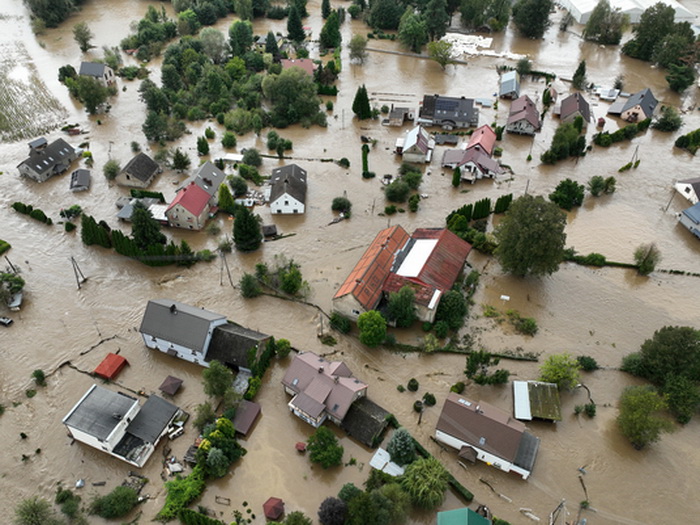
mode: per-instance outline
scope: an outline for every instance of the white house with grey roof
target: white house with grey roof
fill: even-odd
[[[147,347],[187,361],[207,367],[206,354],[216,327],[227,323],[226,316],[168,299],[156,299],[148,302],[139,330]]]
[[[305,208],[307,189],[307,171],[295,164],[291,164],[279,168],[273,169],[270,182],[271,186],[270,197],[269,201],[272,214],[304,214]]]
[[[99,81],[104,86],[109,86],[115,82],[115,75],[113,69],[103,63],[93,62],[82,62],[79,71],[79,75],[93,78]]]
[[[155,395],[150,396],[144,404],[140,405],[137,399],[120,392],[115,392],[94,384],[62,420],[73,438],[137,467],[143,467],[154,451],[159,441],[170,429],[171,425],[180,413],[178,407]]]
[[[55,175],[63,173],[70,167],[71,163],[79,157],[79,151],[60,138],[49,144],[47,140],[43,137],[29,143],[30,152],[29,157],[22,162],[17,167],[20,175],[25,176],[39,182],[43,182]]]
[[[697,204],[700,200],[700,177],[693,177],[695,178],[686,179],[678,181],[675,185],[675,189],[692,204]]]
[[[644,120],[653,116],[655,109],[658,103],[650,88],[645,88],[626,99],[621,97],[609,107],[608,114],[619,115],[621,119],[630,122],[636,122]]]
[[[115,177],[115,182],[122,186],[141,188],[147,188],[153,181],[157,174],[162,172],[161,166],[149,156],[142,152],[137,153]]]

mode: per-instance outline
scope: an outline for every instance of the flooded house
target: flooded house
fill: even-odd
[[[658,101],[649,88],[645,88],[626,99],[621,98],[611,105],[607,112],[608,114],[617,115],[622,119],[628,122],[638,122],[652,117],[658,104]]]
[[[612,10],[627,16],[629,24],[638,24],[644,11],[659,2],[659,0],[610,0],[609,3]],[[568,11],[577,23],[584,25],[587,23],[598,2],[588,0],[563,0],[559,3],[563,9]],[[674,22],[688,22],[692,24],[695,22],[696,16],[688,9],[675,0],[660,0],[661,4],[672,7],[675,13],[674,18]]]
[[[71,178],[69,188],[71,192],[79,192],[86,191],[90,188],[91,180],[91,174],[90,170],[81,168],[71,173]]]
[[[520,76],[518,72],[514,70],[511,70],[503,73],[500,78],[499,87],[499,98],[516,99],[520,96]]]
[[[115,182],[121,186],[131,187],[144,189],[148,187],[154,180],[157,174],[162,172],[161,166],[145,153],[140,152],[131,159],[115,178]]]
[[[696,178],[685,179],[677,182],[674,186],[677,192],[687,199],[692,204],[697,204],[700,199],[700,177],[694,177]]]
[[[368,385],[353,376],[349,368],[341,361],[330,362],[312,352],[303,352],[295,356],[284,375],[282,382],[285,392],[293,396],[288,405],[289,409],[298,417],[317,428],[327,419],[340,426],[348,411],[353,403],[366,395]]]
[[[426,322],[433,322],[441,298],[453,285],[462,271],[471,246],[447,229],[431,228],[418,228],[411,236],[399,225],[380,231],[333,297],[333,310],[355,321],[362,312],[379,309],[390,293],[397,292],[404,286],[409,286],[414,290],[417,319]]]
[[[454,169],[459,167],[461,172],[461,180],[471,182],[484,178],[495,178],[504,173],[499,163],[492,158],[496,140],[496,134],[490,126],[484,125],[475,130],[465,148],[446,150],[441,163],[443,167]]]
[[[148,301],[139,330],[147,347],[208,368],[211,361],[216,360],[236,371],[245,370],[250,371],[250,359],[257,359],[264,349],[270,336],[246,328],[227,320],[224,315],[168,299],[158,299]]]
[[[81,62],[78,75],[96,79],[105,87],[113,84],[116,79],[113,69],[105,64],[98,62],[84,62]]]
[[[175,197],[166,210],[165,215],[170,225],[176,227],[193,230],[199,230],[203,229],[218,203],[218,189],[225,178],[225,174],[212,163],[208,161],[199,167],[192,177],[186,180],[184,187],[178,190]]]
[[[700,203],[696,203],[696,204],[684,210],[678,214],[679,222],[695,236],[700,238]]]
[[[589,104],[583,96],[582,94],[577,92],[570,95],[562,100],[559,112],[561,122],[566,123],[573,123],[576,117],[580,116],[583,120],[583,126],[585,129],[591,120],[591,113]]]
[[[83,396],[62,420],[70,435],[76,440],[102,451],[139,468],[144,466],[154,451],[161,438],[169,432],[171,425],[181,413],[178,407],[155,395],[150,395],[144,404],[140,405],[136,398],[120,392],[115,392],[94,384]]]
[[[318,66],[312,59],[306,58],[299,58],[295,59],[281,59],[280,63],[283,70],[289,69],[294,67],[298,68],[302,70],[310,76],[313,77],[318,67]]]
[[[79,157],[79,150],[69,145],[66,141],[61,138],[57,139],[49,144],[47,140],[42,137],[29,143],[29,156],[17,166],[20,175],[25,176],[39,182],[43,182],[55,175],[63,173],[70,167],[71,163]]]
[[[474,99],[463,97],[453,97],[434,94],[436,95],[425,95],[421,105],[416,123],[423,124],[430,126],[438,126],[447,130],[458,129],[464,129],[478,126],[479,116],[479,110],[475,105]]]
[[[435,436],[438,441],[457,450],[460,458],[468,460],[474,463],[479,460],[503,471],[518,473],[524,480],[529,477],[533,469],[540,443],[539,439],[527,431],[526,426],[512,417],[506,412],[485,402],[474,402],[454,393],[450,393],[443,406],[436,428]]]
[[[552,421],[561,421],[561,406],[558,388],[556,384],[537,381],[513,381],[514,414],[516,419],[529,421],[534,419],[538,419]]]
[[[522,95],[511,103],[508,119],[505,128],[506,132],[533,136],[541,129],[541,121],[539,113],[535,104],[527,95]]]
[[[271,188],[269,201],[272,214],[303,214],[305,210],[307,190],[307,171],[295,164],[291,164],[279,168],[273,169],[270,181]]]
[[[428,163],[432,160],[432,155],[435,145],[435,141],[427,131],[423,127],[419,125],[407,132],[405,137],[401,137],[397,139],[395,147],[395,153],[401,155],[404,162],[415,163]]]

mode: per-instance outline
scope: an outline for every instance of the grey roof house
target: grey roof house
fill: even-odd
[[[700,203],[696,203],[696,204],[684,210],[678,214],[679,222],[694,235],[700,239]]]
[[[70,189],[71,192],[77,192],[86,191],[90,188],[91,180],[91,174],[89,169],[80,169],[76,170],[71,174]]]
[[[272,214],[303,214],[305,209],[307,190],[307,171],[295,164],[291,164],[279,168],[273,169],[270,181],[271,189],[269,202]]]
[[[460,128],[478,127],[479,113],[479,109],[475,107],[474,100],[463,97],[452,97],[435,94],[436,95],[425,95],[421,105],[416,123],[424,124],[430,126],[440,126],[448,130]]]
[[[655,109],[658,103],[650,88],[646,88],[625,99],[619,99],[608,109],[608,114],[618,115],[624,120],[630,122],[637,122],[652,117]]]
[[[328,418],[338,426],[342,423],[352,404],[358,399],[366,395],[367,385],[354,377],[348,367],[342,362],[338,361],[330,362],[312,352],[305,352],[296,355],[286,371],[282,381],[285,391],[293,396],[288,405],[289,409],[298,417],[317,428]]]
[[[120,392],[115,392],[94,384],[62,420],[73,438],[92,447],[105,452],[137,467],[143,467],[154,451],[159,441],[170,429],[171,425],[181,412],[178,407],[157,396],[153,395],[141,406],[136,398]]]
[[[115,182],[122,186],[141,188],[147,188],[153,181],[156,175],[162,172],[160,165],[154,161],[151,157],[144,153],[140,152],[130,160],[115,178]]]
[[[114,71],[110,67],[103,63],[93,62],[81,62],[79,71],[79,75],[91,77],[97,79],[103,86],[108,86],[114,83],[115,79]]]
[[[193,182],[207,193],[210,197],[209,204],[213,207],[218,201],[218,191],[219,187],[226,177],[223,171],[219,170],[212,162],[207,161],[200,166],[190,178],[186,180],[183,186],[187,186],[191,182]]]
[[[499,95],[500,98],[516,99],[520,96],[520,75],[514,70],[508,71],[502,74],[500,78]]]
[[[74,148],[61,138],[57,139],[49,145],[45,138],[40,138],[29,143],[30,150],[29,157],[17,166],[20,175],[25,176],[39,182],[43,182],[55,175],[63,173],[70,167],[71,163],[79,157],[79,151]]]
[[[227,324],[226,316],[175,301],[166,299],[156,299],[148,302],[139,330],[147,347],[158,350],[169,355],[207,367],[206,354],[216,326]]]
[[[257,360],[264,350],[267,343],[270,339],[269,335],[258,332],[229,321],[215,327],[212,338],[204,359],[208,362],[216,360],[237,371],[240,370],[251,371],[252,360]]]
[[[562,100],[560,108],[560,118],[563,123],[572,123],[577,116],[582,116],[584,126],[586,128],[591,119],[590,106],[583,96],[578,92],[570,95]]]
[[[474,462],[479,460],[506,472],[514,472],[526,479],[531,475],[541,440],[528,432],[524,424],[510,416],[507,412],[487,403],[471,401],[455,393],[450,393],[444,404],[436,428],[435,439],[457,450],[459,457]]]

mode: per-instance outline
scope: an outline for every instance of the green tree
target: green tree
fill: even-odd
[[[182,36],[196,34],[199,30],[201,26],[197,15],[193,9],[187,9],[179,13],[178,12],[177,30],[178,34]]]
[[[398,38],[400,42],[414,52],[419,53],[424,45],[429,41],[426,23],[423,19],[421,15],[415,13],[414,8],[409,6],[406,10],[401,18],[398,29]]]
[[[415,293],[410,285],[405,285],[397,292],[393,292],[389,293],[388,310],[389,319],[396,322],[396,326],[405,328],[410,327],[417,318],[415,303]]]
[[[683,125],[683,120],[678,111],[672,106],[663,106],[659,115],[652,124],[652,127],[660,131],[677,131]]]
[[[409,465],[400,481],[403,488],[408,494],[414,505],[426,509],[433,509],[439,506],[444,500],[446,490],[448,486],[448,476],[447,472],[443,466],[438,460],[432,457],[418,459]]]
[[[543,163],[548,164],[554,164],[556,161],[568,158],[570,156],[584,156],[586,144],[585,137],[581,134],[582,118],[577,126],[575,123],[563,123],[558,126],[553,137],[549,150],[542,154],[540,158]]]
[[[667,377],[666,381],[663,386],[663,392],[667,397],[668,405],[669,409],[679,423],[684,424],[688,423],[696,412],[700,403],[700,389],[697,383],[688,378],[683,375],[673,375]]]
[[[259,222],[255,216],[246,207],[241,207],[236,211],[233,229],[233,235],[234,243],[237,249],[244,252],[250,252],[258,249],[262,241],[262,234]]]
[[[695,80],[695,72],[694,67],[688,65],[678,64],[671,64],[669,67],[669,73],[665,78],[673,91],[682,92],[693,84]]]
[[[248,21],[238,20],[231,24],[229,28],[229,44],[232,56],[237,57],[245,55],[252,48],[253,40],[253,31],[252,24]]]
[[[461,181],[461,171],[459,167],[456,167],[453,172],[452,181],[452,186],[456,188],[460,187]]]
[[[405,9],[402,4],[397,0],[374,0],[371,4],[370,10],[368,16],[368,22],[370,26],[376,29],[389,30],[393,30],[397,29]]]
[[[203,403],[196,406],[195,411],[195,417],[193,422],[193,426],[202,432],[204,428],[208,425],[212,423],[216,420],[216,415],[213,408],[210,403],[207,401]]]
[[[405,202],[410,192],[410,187],[405,181],[400,179],[393,180],[393,182],[386,186],[384,188],[385,197],[391,202],[400,203]]]
[[[519,75],[523,76],[529,74],[532,70],[532,64],[530,60],[526,58],[519,59],[516,65],[516,70]],[[543,103],[545,106],[548,105],[545,101],[545,93],[549,94],[548,88],[543,91]]]
[[[387,452],[390,454],[391,460],[401,466],[407,465],[415,461],[417,456],[414,441],[408,430],[403,427],[400,427],[395,430],[387,445]]]
[[[262,291],[261,287],[259,282],[254,275],[248,273],[244,273],[239,283],[241,294],[245,298],[253,298],[261,295]]]
[[[495,232],[499,245],[494,252],[504,270],[517,276],[550,274],[557,270],[563,258],[566,235],[564,231],[567,216],[554,204],[546,201],[540,196],[525,195],[513,201]]]
[[[209,367],[204,369],[202,373],[204,393],[208,396],[216,398],[221,398],[232,385],[234,378],[234,373],[226,366],[217,360],[213,360],[209,363]]]
[[[181,173],[189,168],[191,164],[191,161],[188,155],[185,153],[178,147],[174,151],[172,159],[172,168]]]
[[[428,43],[427,48],[429,57],[440,65],[443,70],[445,70],[447,64],[452,63],[451,53],[452,55],[452,43],[442,40],[437,40]],[[454,184],[454,177],[453,179],[453,186]]]
[[[430,0],[427,4],[422,14],[426,23],[427,32],[430,40],[438,40],[446,34],[450,21],[450,16],[447,11],[447,4],[446,0]]]
[[[124,486],[116,486],[109,494],[102,496],[96,496],[91,502],[89,508],[90,514],[95,514],[106,519],[120,518],[128,514],[138,503],[138,493],[132,487]]]
[[[600,0],[591,13],[583,32],[583,36],[586,40],[595,42],[604,45],[619,45],[623,32],[628,22],[629,17],[617,9],[612,9],[608,0]]]
[[[151,245],[160,244],[165,244],[167,240],[165,235],[160,230],[160,224],[153,217],[151,213],[141,202],[137,202],[134,206],[131,218],[132,232],[132,239],[140,249],[145,250]]]
[[[371,118],[372,113],[366,88],[364,84],[362,86],[358,87],[352,105],[352,109],[358,119],[362,120],[366,119]]]
[[[277,127],[284,127],[298,122],[305,126],[316,124],[326,126],[326,117],[320,108],[320,100],[317,94],[318,89],[311,76],[300,68],[290,68],[282,71],[279,75],[272,74],[266,75],[262,82],[262,93],[272,106],[270,115],[272,124]]]
[[[347,513],[347,504],[341,499],[332,497],[328,497],[321,504],[318,511],[319,521],[321,525],[345,525]]]
[[[367,43],[367,38],[359,34],[355,34],[351,39],[349,45],[350,55],[350,59],[359,62],[361,65],[364,61],[367,55],[366,49]]]
[[[344,449],[339,443],[335,435],[332,430],[325,426],[321,426],[310,437],[308,441],[308,450],[310,453],[310,460],[321,465],[325,469],[342,464]]]
[[[581,90],[585,88],[586,82],[586,64],[585,60],[581,60],[573,76],[573,81],[572,83],[575,88]]]
[[[321,7],[321,12],[323,20],[328,19],[331,13],[331,9],[330,0],[322,0]]]
[[[463,296],[459,291],[453,290],[449,290],[444,293],[439,302],[435,318],[437,322],[441,321],[445,321],[450,329],[457,330],[462,327],[468,309],[467,304]]]
[[[236,14],[243,20],[247,21],[252,20],[254,15],[253,8],[253,4],[252,0],[235,0],[234,2],[235,10]]]
[[[371,347],[375,347],[383,342],[386,337],[386,321],[378,311],[371,310],[361,314],[358,318],[357,324],[360,331],[359,340],[364,344]]]
[[[167,117],[154,111],[149,111],[145,121],[142,126],[142,130],[147,140],[154,142],[160,141],[164,141],[167,135],[167,128],[168,126]]]
[[[575,206],[579,206],[582,204],[584,197],[584,186],[568,178],[561,181],[556,187],[554,192],[550,193],[549,199],[563,209],[570,210]]]
[[[65,20],[77,9],[75,0],[27,0],[26,4],[30,9],[34,17],[41,19],[45,22],[46,27],[53,28]]]
[[[342,39],[340,31],[340,26],[337,12],[333,11],[327,19],[320,33],[320,37],[319,41],[322,49],[328,49],[340,47]]]
[[[576,387],[579,382],[579,371],[581,367],[577,359],[568,353],[558,354],[549,356],[540,368],[540,381],[556,384],[560,390],[570,390]]]
[[[516,27],[521,34],[526,37],[539,39],[542,38],[546,30],[550,24],[549,15],[553,5],[552,0],[519,0],[512,6],[513,20]]]
[[[221,449],[215,447],[211,447],[208,452],[206,458],[207,471],[212,477],[219,478],[225,476],[229,470],[230,464],[229,460]]]
[[[312,520],[306,516],[303,512],[299,511],[294,511],[289,513],[284,521],[284,525],[312,525]]]
[[[647,275],[654,271],[658,263],[661,259],[661,253],[654,243],[649,244],[643,244],[637,247],[634,253],[634,258],[638,268],[638,272],[642,275]]]
[[[592,196],[596,197],[600,195],[603,191],[605,187],[605,177],[597,175],[590,178],[587,184],[587,186]]]
[[[672,377],[683,376],[695,382],[700,382],[700,331],[691,327],[665,326],[655,332],[652,338],[646,340],[641,346],[638,356],[638,362],[633,370],[625,370],[651,381],[656,386],[662,386]]]
[[[202,50],[211,60],[215,64],[222,64],[227,58],[229,51],[229,47],[222,32],[215,28],[211,27],[207,27],[200,32],[199,37],[202,46]]]
[[[632,57],[647,61],[651,61],[654,49],[664,38],[667,35],[673,32],[674,25],[675,11],[673,7],[659,2],[645,10],[641,15],[639,24],[633,30],[635,36],[622,47],[622,52]]]
[[[206,137],[198,137],[197,142],[197,147],[198,153],[200,156],[207,155],[209,152],[209,145],[208,141]]]
[[[86,22],[83,21],[78,23],[73,26],[73,33],[74,39],[82,52],[86,52],[93,47],[90,43],[94,35],[89,28]]]
[[[617,422],[624,436],[628,438],[634,447],[639,450],[646,446],[659,440],[663,432],[670,432],[673,428],[672,423],[658,414],[667,408],[666,400],[661,396],[651,386],[631,386],[624,390],[619,402],[619,414],[617,418]]]
[[[14,525],[61,525],[62,522],[56,517],[55,513],[50,504],[47,500],[35,496],[30,498],[22,500],[15,509]]]
[[[349,214],[352,208],[352,204],[350,200],[345,197],[337,197],[333,199],[331,208],[333,212],[334,211]]]
[[[265,48],[265,52],[270,54],[274,57],[280,55],[280,51],[277,42],[277,38],[273,31],[268,31],[266,39]]]
[[[220,210],[231,215],[235,215],[236,209],[236,205],[232,194],[229,188],[226,184],[220,184],[218,191],[218,206]]]
[[[296,5],[292,4],[290,8],[287,23],[288,38],[293,41],[299,43],[303,42],[306,37],[302,24],[301,17]]]
[[[114,180],[121,170],[120,162],[114,159],[109,159],[103,167],[103,173],[105,177],[109,180]]]
[[[110,94],[110,90],[101,84],[100,81],[92,77],[82,76],[78,76],[75,80],[78,97],[84,104],[89,114],[95,114],[101,105],[106,102]]]
[[[479,385],[500,384],[507,382],[510,372],[504,369],[500,369],[490,372],[490,367],[497,366],[501,360],[497,357],[493,357],[488,351],[480,350],[480,351],[471,351],[466,359],[465,375]]]

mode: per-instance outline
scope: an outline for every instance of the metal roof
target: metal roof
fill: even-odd
[[[682,214],[686,216],[696,224],[700,224],[700,202],[693,206],[686,209],[682,211]]]
[[[119,392],[114,392],[95,384],[88,391],[64,418],[63,423],[67,426],[77,429],[100,440],[106,440],[124,416],[134,405],[138,403],[136,399]]]
[[[485,518],[468,508],[462,508],[437,513],[437,525],[490,525],[491,521]]]
[[[127,428],[126,432],[138,438],[147,443],[155,444],[158,439],[178,411],[178,407],[170,403],[157,395],[151,395]]]
[[[519,74],[515,70],[509,71],[502,74],[500,80],[500,88],[499,95],[502,96],[508,95],[514,93],[519,97],[520,85],[520,81]]]
[[[532,420],[534,418],[556,421],[561,421],[561,405],[557,385],[538,381],[514,381],[513,386],[515,415],[516,419]]]
[[[226,316],[175,301],[165,299],[149,300],[146,308],[139,331],[146,336],[154,336],[199,352],[205,352],[204,344],[211,324],[216,321],[224,320]]]
[[[92,62],[81,62],[79,71],[79,75],[82,75],[94,77],[102,77],[105,71],[106,66],[104,63]]]

